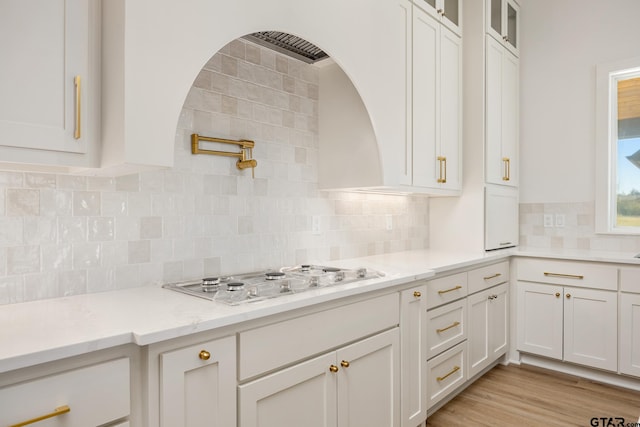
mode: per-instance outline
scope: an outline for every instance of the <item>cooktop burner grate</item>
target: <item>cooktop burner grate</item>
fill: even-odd
[[[233,305],[264,300],[294,293],[301,293],[312,289],[356,282],[369,279],[384,277],[383,273],[374,270],[362,268],[354,269],[345,269],[307,264],[293,267],[287,267],[275,270],[237,275],[232,277],[208,278],[197,281],[167,284],[162,287],[195,296],[228,304]]]

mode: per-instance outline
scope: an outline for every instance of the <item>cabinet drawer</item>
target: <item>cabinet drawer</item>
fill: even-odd
[[[466,315],[466,298],[443,306],[435,309],[428,312],[427,341],[428,348],[427,357],[428,359],[453,346],[461,342],[467,338]]]
[[[467,274],[466,272],[432,280],[427,283],[427,308],[429,309],[458,299],[467,296]]]
[[[56,408],[68,406],[70,411],[57,416],[55,425],[63,427],[82,427],[102,425],[127,416],[130,412],[130,370],[128,357],[115,360],[5,387],[0,389],[0,412],[4,424],[9,425],[16,424],[42,416],[53,413]],[[54,425],[52,421],[48,424]]]
[[[314,355],[392,327],[399,324],[399,293],[395,293],[304,316],[239,333],[239,379],[243,380]]]
[[[507,260],[499,263],[473,270],[468,273],[468,293],[470,294],[507,282],[509,279],[509,264]]]
[[[621,268],[620,271],[620,290],[624,292],[640,293],[640,268]]]
[[[617,290],[617,268],[611,265],[590,263],[571,261],[566,261],[542,259],[533,259],[523,258],[517,260],[517,268],[518,280],[545,283],[591,288],[611,290]]]
[[[427,388],[428,406],[430,408],[449,394],[466,381],[466,372],[467,342],[465,341],[427,362],[427,370],[428,384]]]

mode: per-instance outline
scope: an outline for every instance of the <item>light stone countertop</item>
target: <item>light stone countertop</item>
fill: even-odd
[[[0,373],[130,343],[142,346],[199,332],[210,330],[289,311],[396,286],[431,277],[457,269],[516,256],[524,256],[636,264],[640,264],[640,260],[627,253],[586,252],[572,251],[556,252],[521,249],[511,249],[484,253],[449,252],[430,250],[410,251],[337,261],[317,263],[347,268],[365,267],[384,272],[386,277],[309,291],[299,294],[235,306],[209,301],[158,287],[143,287],[0,306]]]

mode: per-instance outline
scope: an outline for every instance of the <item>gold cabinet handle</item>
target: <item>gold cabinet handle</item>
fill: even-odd
[[[555,294],[556,298],[559,298],[561,294],[558,292],[556,293]]]
[[[11,425],[8,427],[20,427],[32,424],[47,419],[59,416],[66,413],[70,412],[70,407],[67,405],[66,405],[55,408],[54,411],[48,414],[31,419],[26,421]]]
[[[348,368],[350,366],[350,362],[346,361],[347,360],[342,360],[341,363],[340,363],[343,368]]]
[[[543,272],[544,276],[549,277],[569,278],[574,279],[580,280],[584,279],[584,275],[579,275],[567,274],[548,272]]]
[[[453,328],[454,328],[460,325],[460,322],[456,321],[455,322],[445,328],[437,329],[436,330],[437,333],[441,333]]]
[[[335,365],[331,364],[329,368],[330,372],[335,373],[339,371],[339,368]]]
[[[438,294],[443,294],[454,291],[461,289],[462,287],[461,285],[457,285],[455,287],[448,289],[444,290],[440,290],[439,289]]]
[[[417,291],[416,290],[413,294],[414,297],[419,298],[421,297],[421,292]]]
[[[438,183],[446,183],[447,174],[446,161],[446,157],[442,156],[438,156],[437,159],[439,163],[439,177],[437,180]]]
[[[200,359],[205,361],[210,359],[211,355],[210,352],[209,352],[205,350],[201,350],[199,354],[199,357]]]
[[[81,139],[81,78],[79,75],[74,77],[75,95],[75,122],[74,139]]]
[[[496,278],[501,276],[501,273],[497,273],[495,274],[490,276],[484,277],[483,278],[485,281],[488,280]]]
[[[441,377],[437,377],[437,381],[439,382],[443,381],[447,378],[455,373],[461,369],[459,366],[454,366],[454,367],[450,372],[445,375]]]
[[[569,293],[567,293],[566,296],[567,299],[570,299],[571,298],[571,294]]]
[[[505,156],[502,160],[504,164],[504,173],[502,179],[502,180],[507,181],[511,180],[510,179],[510,158],[506,157]]]

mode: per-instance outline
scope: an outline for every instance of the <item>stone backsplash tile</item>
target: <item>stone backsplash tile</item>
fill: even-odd
[[[520,203],[520,245],[534,248],[565,249],[576,249],[606,251],[640,252],[640,236],[619,236],[599,234],[595,233],[595,204],[591,202],[580,202],[576,203]],[[553,214],[554,220],[557,213],[565,216],[565,225],[561,227],[544,227],[544,214]]]

